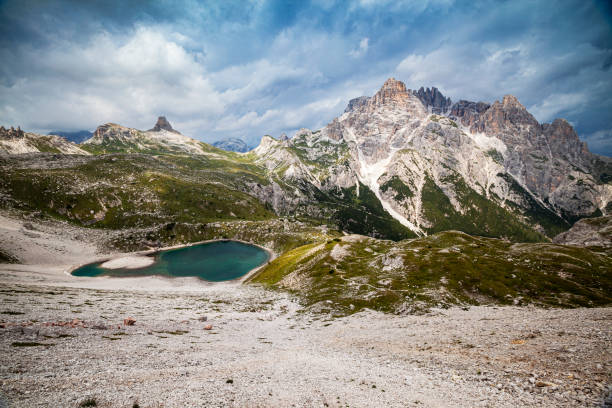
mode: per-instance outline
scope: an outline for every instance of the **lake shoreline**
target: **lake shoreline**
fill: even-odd
[[[268,258],[260,265],[250,270],[243,275],[236,278],[222,281],[211,281],[198,277],[194,277],[207,284],[234,283],[240,284],[246,282],[248,278],[254,275],[276,257],[273,251],[261,245],[250,242],[237,239],[225,239],[214,239],[195,242],[186,244],[182,244],[128,253],[123,253],[99,258],[92,261],[76,265],[72,265],[63,272],[73,278],[82,278],[84,277],[74,275],[73,272],[85,266],[93,264],[112,264],[111,267],[101,267],[110,271],[116,269],[122,268],[132,270],[144,269],[155,264],[156,260],[152,262],[148,261],[150,258],[154,257],[163,252],[218,242],[236,242],[255,247],[264,251]],[[179,277],[160,275],[146,275],[142,276],[111,276],[114,278],[147,278],[153,276],[166,279],[174,279],[183,277]],[[115,263],[120,266],[116,268]],[[99,276],[102,277],[110,277],[108,276]],[[147,263],[144,259],[147,258]]]

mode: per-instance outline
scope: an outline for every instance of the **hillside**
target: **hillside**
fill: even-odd
[[[608,305],[612,300],[612,253],[550,244],[516,244],[496,239],[475,237],[455,231],[449,231],[418,239],[398,242],[385,241],[358,235],[351,235],[331,240],[315,242],[289,251],[273,261],[254,277],[252,281],[300,294],[305,304],[314,310],[340,314],[355,313],[365,308],[397,314],[403,314],[427,311],[432,307],[445,308],[455,305],[479,305],[496,304],[517,305],[534,304],[544,306],[567,307]]]
[[[54,135],[40,135],[23,131],[19,128],[15,129],[14,128],[6,129],[0,125],[0,155],[12,155],[38,152],[50,153],[80,155],[88,155],[89,153],[75,144],[61,137]]]
[[[2,130],[0,144],[7,154],[2,160],[4,205],[37,211],[84,225],[112,228],[179,221],[202,222],[230,219],[257,219],[284,215],[354,233],[397,240],[455,230],[478,236],[502,238],[522,242],[546,242],[569,228],[577,219],[608,214],[612,200],[611,159],[591,154],[565,120],[540,125],[512,95],[492,104],[461,101],[454,103],[434,88],[412,91],[391,77],[374,96],[356,98],[349,103],[344,113],[319,131],[300,129],[292,139],[264,136],[257,148],[243,155],[223,150],[180,134],[164,116],[149,130],[144,131],[110,123],[98,127],[91,138],[78,145],[56,136],[41,136],[17,130]],[[81,156],[48,156],[47,152]]]

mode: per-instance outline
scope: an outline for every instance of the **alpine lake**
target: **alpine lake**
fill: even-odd
[[[121,268],[109,269],[101,266],[104,262],[91,263],[83,266],[73,271],[71,275],[83,277],[107,276],[116,277],[162,276],[171,277],[195,277],[212,282],[230,281],[239,278],[268,261],[270,255],[264,250],[256,246],[236,241],[214,241],[173,249],[165,250],[149,255],[155,258],[155,262],[149,266],[136,269]]]

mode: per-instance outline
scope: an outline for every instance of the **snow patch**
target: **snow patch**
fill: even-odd
[[[402,215],[394,209],[388,201],[384,200],[380,192],[380,187],[378,180],[385,172],[398,149],[392,149],[387,157],[372,164],[368,164],[359,146],[357,144],[356,148],[358,156],[359,171],[357,173],[360,181],[371,189],[384,208],[391,216],[402,224],[410,229],[418,235],[424,235],[423,231],[412,223]],[[351,131],[347,132],[354,137]]]
[[[507,147],[503,141],[494,136],[488,136],[484,133],[479,132],[477,133],[471,133],[469,129],[465,126],[458,122],[459,129],[467,135],[482,149],[486,151],[492,149],[499,151],[505,158],[507,151]]]

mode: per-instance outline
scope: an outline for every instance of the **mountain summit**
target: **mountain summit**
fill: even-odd
[[[154,132],[158,132],[162,130],[163,130],[179,134],[181,133],[173,129],[170,123],[166,118],[165,116],[159,116],[157,121],[154,127],[148,131]]]
[[[417,91],[408,90],[403,82],[390,77],[375,95],[352,99],[343,114],[317,132],[303,129],[285,143],[267,137],[255,151],[259,162],[275,172],[279,180],[288,185],[304,186],[309,185],[334,199],[373,203],[365,210],[378,217],[359,221],[354,215],[337,213],[338,222],[344,230],[375,236],[389,235],[388,230],[400,231],[402,226],[418,235],[454,229],[477,235],[499,237],[517,240],[541,240],[564,231],[578,219],[612,212],[612,159],[589,153],[569,123],[559,118],[550,124],[540,124],[514,96],[507,95],[492,104],[461,100],[454,104],[436,88],[422,88]],[[312,200],[307,196],[287,190],[282,197],[269,198],[277,211],[283,212]],[[396,221],[395,225],[386,216]]]
[[[110,153],[123,152],[127,153],[140,152],[178,152],[196,154],[203,154],[202,143],[189,137],[183,135],[179,132],[173,129],[169,122],[164,116],[160,116],[152,129],[146,131],[130,128],[113,123],[108,123],[98,127],[91,138],[82,144],[90,151],[96,153]]]

